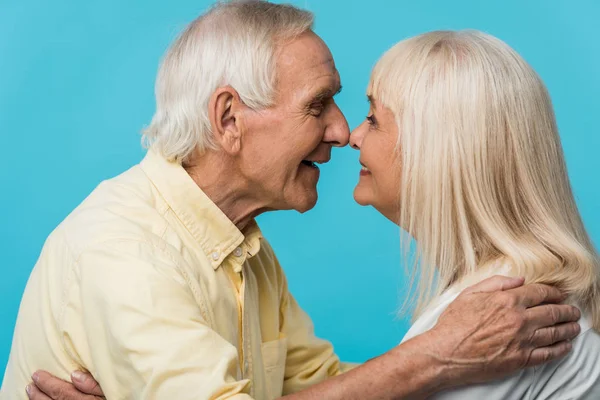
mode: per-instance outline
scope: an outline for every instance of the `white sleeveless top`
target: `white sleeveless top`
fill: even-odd
[[[579,322],[581,327],[581,332],[573,342],[573,349],[565,358],[540,366],[525,369],[506,378],[488,383],[462,387],[438,393],[430,398],[437,400],[527,400],[539,399],[566,400],[573,399],[600,400],[600,335],[592,329],[589,315],[584,315]],[[448,306],[460,293],[459,289],[450,288],[439,297],[414,323],[404,337],[402,343],[432,328],[436,323],[439,317]]]

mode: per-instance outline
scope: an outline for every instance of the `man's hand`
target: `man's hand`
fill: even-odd
[[[88,374],[78,371],[74,372],[71,377],[73,383],[67,382],[55,377],[44,371],[38,371],[33,374],[33,379],[34,383],[29,385],[26,389],[29,399],[34,400],[100,400],[104,399],[102,390],[96,381]]]
[[[479,383],[503,377],[520,369],[538,365],[565,356],[571,349],[570,340],[575,338],[580,331],[579,323],[574,322],[580,318],[580,311],[572,306],[555,304],[564,301],[566,296],[557,289],[546,285],[536,284],[521,286],[524,280],[495,276],[465,290],[457,298],[440,317],[436,326],[421,337],[421,349],[443,365],[450,388],[458,385]]]

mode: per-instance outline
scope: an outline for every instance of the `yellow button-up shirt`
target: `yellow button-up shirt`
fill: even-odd
[[[311,320],[300,308],[288,290],[285,276],[272,250],[254,222],[241,232],[199,188],[180,165],[168,162],[150,150],[141,163],[116,178],[103,182],[49,237],[28,282],[19,311],[10,357],[0,395],[2,399],[26,399],[25,387],[36,369],[44,369],[68,381],[72,370],[89,370],[98,381],[109,399],[270,399],[300,390],[342,372],[343,368],[329,343],[314,336]]]

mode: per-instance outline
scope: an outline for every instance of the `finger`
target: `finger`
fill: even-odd
[[[463,292],[466,293],[491,292],[507,290],[515,288],[522,286],[524,282],[524,278],[521,277],[517,278],[495,275],[465,289]]]
[[[93,378],[91,374],[80,371],[76,371],[71,374],[73,384],[80,392],[92,395],[98,396],[102,396],[104,395],[97,381]]]
[[[577,322],[581,316],[580,310],[576,307],[569,305],[549,304],[528,308],[525,314],[525,322],[528,327],[535,330],[552,326],[558,324],[570,322]]]
[[[36,387],[35,384],[31,383],[26,387],[26,391],[27,395],[30,400],[53,400],[45,394]]]
[[[551,327],[536,330],[531,340],[531,345],[537,348],[546,347],[564,341],[569,341],[575,339],[581,330],[580,324],[573,322],[569,323],[561,324]]]
[[[54,376],[47,372],[42,370],[37,370],[32,376],[35,385],[39,389],[44,393],[52,398],[56,398],[64,392],[66,387],[71,386],[71,383],[65,381]]]
[[[45,371],[40,370],[35,372],[33,375],[34,382],[38,389],[53,400],[92,400],[97,399],[96,397],[79,392],[71,382],[67,382],[52,375]]]
[[[534,349],[530,355],[529,359],[527,363],[524,367],[530,367],[540,365],[554,360],[559,359],[565,356],[570,352],[572,348],[572,344],[568,341],[564,341],[555,344],[551,346]]]
[[[508,290],[507,292],[517,296],[518,303],[527,308],[533,307],[545,303],[559,303],[565,300],[567,296],[560,290],[554,287],[542,284],[529,284],[524,286]]]

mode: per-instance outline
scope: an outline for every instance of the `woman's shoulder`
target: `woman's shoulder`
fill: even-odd
[[[416,318],[403,339],[403,342],[408,340],[432,328],[436,324],[439,317],[463,290],[488,278],[495,275],[511,276],[515,276],[514,272],[508,264],[496,263],[481,269],[456,282],[445,290],[438,296],[432,299],[422,313]]]
[[[402,340],[404,342],[416,336],[429,330],[434,327],[438,319],[448,306],[454,301],[461,291],[451,290],[447,290],[439,296],[432,300],[432,301],[421,314],[414,321]]]
[[[504,379],[484,384],[466,387],[441,393],[433,397],[438,400],[466,400],[486,398],[491,400],[511,398],[552,399],[556,400],[570,398],[596,400],[600,399],[600,334],[592,328],[590,315],[585,315],[580,319],[581,333],[573,342],[573,350],[566,357],[535,368],[529,368],[518,372]],[[428,330],[435,326],[439,317],[453,300],[463,291],[449,289],[435,300],[415,321],[405,336],[403,342]]]

